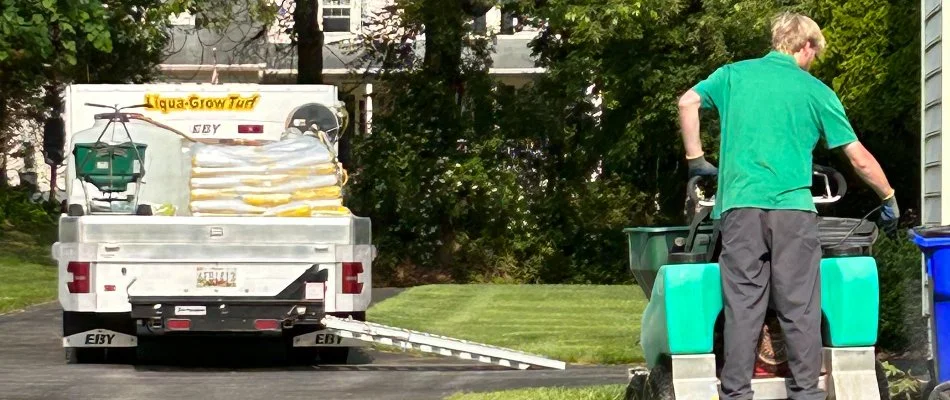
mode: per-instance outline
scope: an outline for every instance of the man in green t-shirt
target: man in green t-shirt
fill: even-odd
[[[680,122],[690,175],[719,175],[714,215],[719,218],[722,244],[720,259],[724,305],[724,366],[721,373],[721,399],[752,399],[751,381],[762,325],[771,301],[786,339],[789,368],[794,378],[789,388],[790,399],[807,400],[827,398],[817,384],[822,362],[821,311],[819,272],[821,253],[817,215],[811,193],[813,164],[812,152],[821,139],[829,149],[842,149],[861,178],[875,190],[883,202],[880,222],[888,233],[895,229],[899,214],[893,190],[875,158],[859,142],[834,91],[806,71],[826,44],[818,25],[806,16],[784,12],[775,18],[772,28],[772,50],[763,57],[722,66],[679,98]],[[718,110],[721,124],[719,170],[704,159],[699,136],[699,108]]]

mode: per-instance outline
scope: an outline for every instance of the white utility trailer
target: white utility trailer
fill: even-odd
[[[67,167],[64,180],[68,205],[59,222],[59,237],[52,250],[59,267],[59,300],[63,310],[63,343],[69,363],[103,359],[112,354],[129,355],[142,336],[204,335],[282,336],[291,350],[308,356],[315,353],[326,363],[344,363],[350,348],[375,342],[516,368],[535,366],[564,369],[565,363],[515,351],[364,322],[372,294],[372,262],[375,256],[370,219],[349,214],[298,218],[270,216],[194,216],[189,207],[190,142],[248,141],[265,143],[277,141],[291,127],[304,131],[316,129],[332,153],[347,117],[334,85],[260,85],[152,84],[148,85],[74,85],[67,88],[65,110]],[[90,190],[91,179],[78,173],[77,143],[94,143],[90,154],[101,156],[114,145],[140,143],[143,156],[134,160],[134,167],[145,172],[122,192],[134,194],[136,209],[120,209],[108,201],[90,201],[115,182],[107,180]],[[87,103],[121,107],[144,103],[150,106],[122,111],[93,107]],[[165,215],[153,215],[157,209],[166,209]],[[139,212],[143,204],[149,212]]]

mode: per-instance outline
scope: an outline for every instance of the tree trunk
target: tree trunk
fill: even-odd
[[[425,2],[422,11],[423,23],[425,27],[425,50],[423,67],[426,72],[446,85],[460,90],[463,41],[464,31],[463,10],[459,3],[442,0],[430,0]]]
[[[459,101],[464,91],[464,83],[461,76],[463,47],[463,39],[467,32],[465,24],[467,20],[484,16],[494,4],[491,0],[425,0],[421,10],[422,21],[425,27],[425,50],[423,67],[426,72],[447,86],[455,90]]]
[[[0,94],[0,172],[4,172],[0,176],[0,188],[6,188],[9,186],[6,176],[7,154],[9,149],[8,147],[11,140],[8,135],[13,135],[13,129],[10,129],[13,119],[10,114],[8,107],[8,98]]]
[[[324,34],[322,30],[318,14],[321,0],[297,0],[293,16],[297,42],[297,84],[322,84]]]

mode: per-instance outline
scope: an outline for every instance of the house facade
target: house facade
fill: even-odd
[[[193,16],[181,15],[173,19],[173,29],[168,58],[159,66],[163,82],[245,83],[293,83],[296,79],[297,58],[288,35],[281,32],[280,28],[292,25],[293,0],[274,0],[280,8],[278,19],[266,33],[259,27],[237,24],[221,35],[198,27]],[[343,94],[353,97],[355,125],[366,133],[371,129],[373,86],[373,71],[360,68],[354,62],[358,56],[351,48],[360,33],[375,28],[370,25],[374,15],[390,4],[392,0],[317,0],[322,2],[318,16],[322,23],[325,39],[323,54],[323,74],[325,83],[337,85]],[[493,8],[484,16],[472,21],[474,34],[495,33],[491,73],[508,85],[521,86],[533,79],[542,69],[536,67],[528,43],[536,36],[537,31],[519,26],[516,16],[503,13],[499,8]],[[420,56],[425,39],[424,35],[417,40]]]

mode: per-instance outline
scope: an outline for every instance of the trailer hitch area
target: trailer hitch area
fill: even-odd
[[[128,283],[125,288],[126,300],[130,302],[131,304],[131,296],[129,292],[129,290],[137,281],[137,277],[132,277]],[[126,275],[127,274],[127,270],[126,268],[122,268],[121,273],[122,271],[122,275]]]
[[[313,310],[308,311],[308,307],[304,305],[294,305],[285,313],[285,317],[282,322],[282,327],[285,329],[293,328],[297,323],[309,317],[316,317],[317,312]]]

